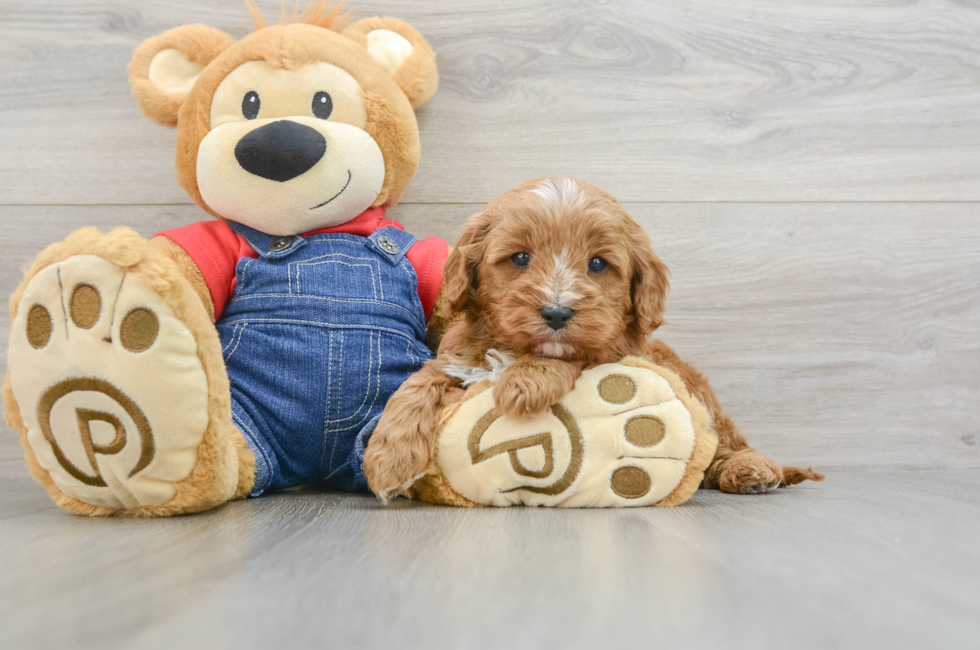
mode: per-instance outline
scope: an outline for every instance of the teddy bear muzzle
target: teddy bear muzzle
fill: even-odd
[[[323,135],[311,127],[289,120],[278,120],[253,130],[244,135],[235,146],[235,157],[242,168],[249,173],[266,179],[282,182],[291,180],[310,170],[325,154],[327,147],[326,140]]]

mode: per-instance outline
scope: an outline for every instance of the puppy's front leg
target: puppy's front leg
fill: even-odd
[[[364,470],[369,486],[376,495],[386,500],[412,484],[424,471],[429,459],[432,439],[439,414],[451,393],[459,390],[456,380],[444,374],[439,360],[429,360],[418,372],[407,379],[391,396],[365,451]]]
[[[582,370],[582,364],[557,359],[523,356],[506,368],[492,390],[497,408],[507,417],[520,417],[525,415],[539,413],[558,403],[573,387]]]

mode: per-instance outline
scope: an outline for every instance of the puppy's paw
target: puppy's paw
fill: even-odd
[[[778,487],[783,479],[782,468],[772,460],[753,451],[744,451],[736,454],[723,463],[718,478],[718,485],[721,490],[728,493],[757,494],[765,493]]]
[[[409,487],[424,473],[429,460],[429,447],[427,441],[421,436],[408,436],[390,435],[383,417],[372,436],[365,452],[364,463],[364,470],[370,488],[379,498],[386,502]]]
[[[523,373],[505,371],[492,390],[495,404],[500,412],[507,417],[518,418],[543,412],[560,401],[565,393],[558,394],[557,390],[549,390],[549,386],[536,382],[534,376]]]

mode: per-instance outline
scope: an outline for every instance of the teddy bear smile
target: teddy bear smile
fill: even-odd
[[[311,210],[315,210],[328,204],[340,196],[347,188],[350,184],[352,178],[352,174],[350,170],[348,170],[348,177],[347,181],[341,190],[329,199],[309,209]]]

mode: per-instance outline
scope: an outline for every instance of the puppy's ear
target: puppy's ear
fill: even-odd
[[[484,258],[487,235],[490,229],[490,218],[484,211],[473,216],[446,261],[443,274],[444,278],[443,290],[453,312],[463,311],[471,299],[479,281],[479,267]]]
[[[438,76],[434,53],[431,47],[418,31],[403,21],[388,17],[374,17],[360,20],[345,28],[342,34],[364,47],[375,61],[384,69],[407,96],[414,109],[431,99],[438,86]]]
[[[179,111],[188,93],[205,67],[222,52],[233,44],[233,39],[225,33],[204,25],[184,25],[144,41],[136,50],[128,67],[132,92],[136,97],[144,115],[164,126],[176,127]]]
[[[654,253],[648,234],[637,224],[631,239],[632,243],[631,258],[633,269],[631,284],[632,309],[633,321],[630,326],[636,330],[645,338],[662,325],[667,295],[669,291],[669,270],[665,263]]]

